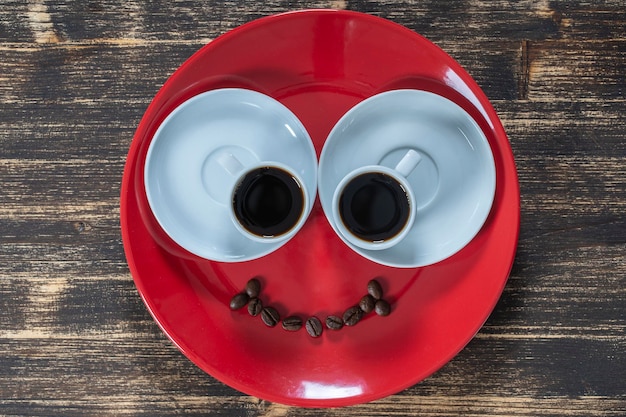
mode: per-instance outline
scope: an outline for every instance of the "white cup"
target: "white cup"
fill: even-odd
[[[332,202],[332,211],[333,221],[341,237],[348,242],[363,249],[372,250],[388,249],[402,241],[409,232],[415,220],[416,214],[416,200],[411,186],[407,179],[408,175],[412,172],[422,159],[418,152],[411,149],[402,158],[393,169],[382,165],[369,165],[355,169],[342,178],[334,192]]]
[[[310,202],[312,197],[311,191],[306,188],[305,182],[296,171],[285,164],[273,161],[258,161],[245,164],[230,152],[224,152],[215,159],[230,178],[219,186],[228,191],[221,194],[229,197],[227,201],[221,201],[229,208],[231,220],[239,232],[249,239],[263,243],[274,243],[284,241],[294,236],[305,222],[311,206]]]

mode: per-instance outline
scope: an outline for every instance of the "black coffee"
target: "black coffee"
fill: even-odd
[[[291,230],[297,223],[304,209],[304,196],[299,184],[293,176],[283,170],[272,167],[263,167],[249,172],[238,185],[234,194],[233,203],[235,214],[239,222],[249,231],[254,234],[266,237],[279,236]]]
[[[339,199],[339,210],[342,221],[348,230],[356,236],[364,240],[374,242],[384,241],[393,237],[403,229],[409,218],[410,204],[404,188],[392,177],[382,173],[364,173],[352,179],[345,187]]]

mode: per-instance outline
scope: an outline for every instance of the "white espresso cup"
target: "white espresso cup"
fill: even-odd
[[[311,206],[310,201],[314,192],[307,189],[304,181],[297,172],[285,164],[273,161],[255,161],[245,164],[230,152],[225,152],[215,159],[230,178],[220,185],[227,191],[221,195],[228,195],[228,200],[221,202],[228,206],[231,219],[237,230],[247,238],[264,243],[272,243],[284,241],[295,235],[305,222]]]
[[[355,169],[342,178],[333,194],[332,205],[333,220],[341,238],[358,247],[370,250],[380,250],[389,248],[400,242],[409,232],[415,220],[416,214],[416,201],[411,185],[406,178],[421,161],[421,155],[416,150],[409,150],[394,168],[381,165],[369,165]]]

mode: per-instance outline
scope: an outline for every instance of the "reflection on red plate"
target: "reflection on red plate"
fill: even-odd
[[[330,407],[362,403],[393,394],[424,379],[456,355],[482,326],[501,294],[513,262],[519,229],[519,190],[513,157],[504,129],[485,95],[460,65],[433,44],[404,27],[373,16],[343,11],[316,10],[283,14],[257,20],[225,34],[201,49],[178,69],[155,96],[138,127],[127,160],[121,192],[121,221],[124,245],[131,272],[141,296],[160,327],[188,358],[213,377],[243,392],[271,401],[302,406]],[[142,177],[148,143],[162,120],[180,103],[200,92],[223,87],[249,88],[272,96],[294,111],[309,131],[319,156],[329,130],[349,108],[377,93],[397,88],[414,88],[438,93],[458,103],[476,119],[490,141],[496,164],[496,194],[491,214],[481,231],[469,245],[449,259],[424,268],[402,269],[387,267],[365,260],[347,248],[331,229],[317,201],[306,225],[295,238],[277,251],[261,259],[240,263],[221,263],[204,260],[185,252],[164,234],[149,211]],[[228,308],[229,299],[243,288],[248,278],[261,275],[263,301],[276,307],[283,317],[289,314],[325,316],[340,313],[364,296],[368,280],[378,276],[393,310],[388,318],[370,314],[356,326],[336,331],[326,330],[320,338],[313,339],[303,330],[294,333],[265,326],[259,318],[250,317],[245,309],[233,312]]]

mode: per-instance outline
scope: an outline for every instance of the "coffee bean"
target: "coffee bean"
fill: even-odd
[[[256,278],[251,278],[247,283],[245,289],[246,292],[250,298],[254,298],[259,296],[261,287],[260,281]]]
[[[343,324],[343,320],[339,317],[332,315],[327,317],[325,321],[327,328],[331,329],[332,330],[338,330],[342,328],[344,323]]]
[[[245,293],[239,293],[234,296],[230,301],[230,309],[233,310],[237,310],[243,307],[247,304],[249,300],[249,296]]]
[[[285,318],[282,322],[282,326],[284,330],[291,331],[298,331],[302,326],[302,319],[298,316],[292,316]]]
[[[353,326],[357,324],[362,318],[364,314],[359,306],[353,306],[346,310],[343,315],[343,321],[345,325],[349,326]]]
[[[377,280],[373,279],[368,282],[367,286],[367,290],[370,295],[375,299],[378,300],[382,298],[383,294],[382,288],[380,284]]]
[[[307,331],[309,335],[316,338],[320,336],[322,334],[323,330],[322,324],[321,321],[316,317],[314,316],[309,318],[306,322],[305,326]]]
[[[382,299],[381,299],[376,302],[375,307],[375,312],[380,316],[386,316],[390,314],[391,308],[390,304],[386,301]]]
[[[262,320],[267,326],[272,327],[276,326],[280,320],[280,316],[276,309],[272,307],[264,307],[261,313],[261,318]]]
[[[364,296],[363,296],[359,303],[359,306],[364,313],[368,313],[370,312],[374,309],[376,301],[372,295],[368,294]]]
[[[262,312],[263,308],[263,307],[262,303],[260,299],[255,297],[256,298],[251,298],[248,303],[248,311],[251,316],[256,316]]]

